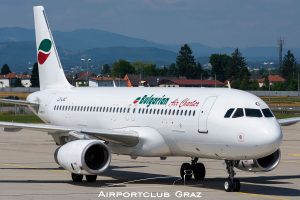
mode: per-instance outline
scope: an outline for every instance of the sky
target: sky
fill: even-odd
[[[34,28],[33,19],[32,6],[37,5],[44,5],[50,25],[52,30],[67,31],[84,28],[94,28],[165,44],[178,44],[196,42],[215,47],[238,47],[240,48],[258,46],[277,46],[277,42],[280,37],[284,39],[286,47],[300,47],[300,0],[50,0],[0,0],[0,27],[16,27]]]

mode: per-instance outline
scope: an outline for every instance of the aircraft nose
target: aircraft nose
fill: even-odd
[[[279,148],[282,141],[283,136],[282,131],[280,125],[276,122],[271,122],[273,123],[268,123],[267,127],[265,124],[265,128],[263,130],[263,135],[264,135],[262,143],[264,147],[265,145],[266,150],[271,151],[269,152],[275,151]]]

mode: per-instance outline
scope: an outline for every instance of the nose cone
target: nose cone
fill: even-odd
[[[271,120],[264,124],[262,127],[261,135],[257,137],[259,137],[261,141],[259,142],[259,146],[261,146],[264,153],[264,154],[268,155],[276,151],[280,147],[282,140],[283,136],[281,128],[276,119],[273,120]]]

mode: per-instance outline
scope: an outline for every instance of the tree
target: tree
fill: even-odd
[[[22,84],[21,80],[22,79],[18,78],[14,81],[13,86],[14,87],[24,87]]]
[[[194,73],[196,64],[194,58],[193,54],[192,56],[192,51],[188,45],[186,44],[184,44],[181,48],[176,59],[176,65],[178,68],[179,76],[186,76],[187,78],[191,78],[195,75],[192,73]]]
[[[10,73],[11,73],[11,71],[8,65],[6,64],[4,64],[1,69],[1,75],[6,75]]]
[[[288,79],[293,79],[295,77],[297,68],[296,69],[297,64],[296,60],[293,54],[289,49],[287,53],[284,57],[283,62],[283,64],[281,70],[281,74],[285,79],[290,80]]]
[[[233,53],[232,53],[231,57],[232,59],[230,65],[227,65],[226,72],[227,78],[231,80],[240,78],[241,76],[245,75],[240,73],[245,73],[246,71],[245,69],[247,64],[245,59],[242,55],[238,48],[237,47]],[[248,72],[249,74],[249,71]]]
[[[212,54],[210,57],[210,63],[212,66],[211,75],[213,78],[216,74],[216,79],[222,82],[224,82],[227,78],[225,74],[225,69],[229,69],[228,68],[231,63],[232,58],[229,56],[225,54]]]
[[[108,64],[104,64],[102,67],[101,74],[104,75],[109,75],[111,73],[111,69],[109,65]]]
[[[133,62],[132,65],[134,68],[135,69],[135,73],[141,75],[142,77],[149,76],[154,76],[156,73],[156,66],[155,64],[140,62],[142,61],[135,61],[137,62]]]
[[[131,64],[131,63],[125,60],[121,59],[120,60],[114,63],[113,62],[112,69],[112,76],[115,77],[123,77],[127,74],[131,74],[135,73],[135,69],[134,68]]]
[[[179,73],[178,68],[176,65],[177,64],[172,63],[168,68],[168,73],[167,74],[168,76],[179,77]]]
[[[39,78],[39,73],[38,64],[36,63],[34,63],[31,76],[30,81],[31,83],[31,87],[40,87]]]

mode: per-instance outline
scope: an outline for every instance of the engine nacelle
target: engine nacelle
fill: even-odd
[[[236,166],[235,167],[239,169],[244,171],[255,172],[266,172],[274,170],[278,165],[280,161],[281,155],[280,149],[278,149],[278,150],[271,154],[265,157],[253,160],[240,160]]]
[[[110,164],[111,158],[111,153],[109,149],[106,144],[98,140],[78,140],[67,143],[60,147],[55,151],[54,158],[57,164],[58,164],[65,169],[71,172],[78,174],[99,174],[106,170]]]

